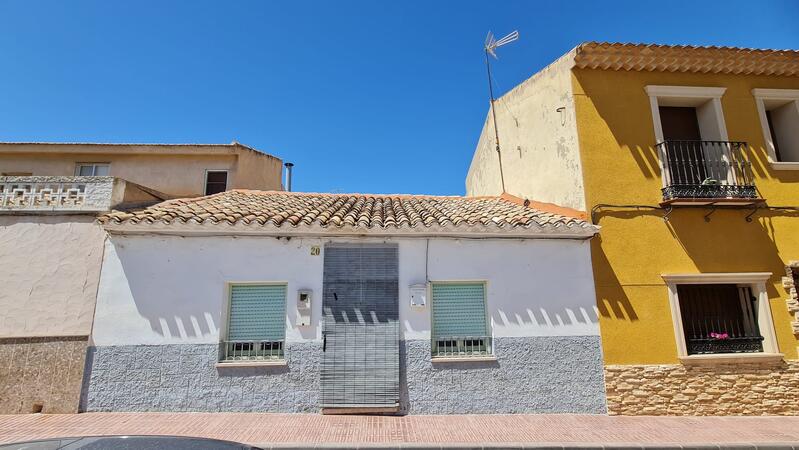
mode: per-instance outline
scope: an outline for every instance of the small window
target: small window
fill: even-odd
[[[2,172],[4,173],[0,173],[0,175],[5,176],[32,176],[32,173],[30,172]]]
[[[731,284],[683,284],[677,286],[678,299],[686,347],[687,355],[730,353],[748,353],[763,352],[763,338],[758,323],[758,302],[750,286]]]
[[[230,288],[229,309],[226,339],[223,343],[223,355],[219,358],[223,361],[264,361],[284,359],[285,351],[284,347],[285,333],[286,296],[287,286],[283,284],[232,284]]]
[[[771,162],[777,163],[779,168],[784,169],[798,168],[799,158],[799,90],[783,89],[758,89],[752,90],[760,118],[764,138]]]
[[[453,357],[484,356],[492,354],[492,342],[489,330],[486,312],[486,305],[485,282],[464,282],[462,283],[433,283],[431,288],[432,318],[432,357]]]
[[[76,167],[75,176],[108,176],[110,172],[110,164],[106,163],[78,163]]]
[[[227,178],[228,174],[227,171],[212,171],[208,170],[206,174],[205,195],[210,195],[219,193],[227,190]]]
[[[777,162],[799,162],[799,107],[796,101],[792,101],[782,104],[767,101],[765,105],[766,109],[766,118],[770,136],[772,140],[772,144]]]

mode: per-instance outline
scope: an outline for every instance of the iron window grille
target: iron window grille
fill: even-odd
[[[227,341],[223,342],[224,351],[222,361],[256,361],[261,360],[265,361],[276,360],[281,360],[285,358],[284,349],[284,341],[280,340],[278,341]]]
[[[763,352],[763,337],[759,329],[757,313],[757,298],[752,295],[751,287],[732,284],[686,284],[677,286],[679,304],[686,346],[687,354],[752,353]]]
[[[437,337],[433,342],[432,357],[453,357],[476,356],[488,356],[492,355],[492,338],[489,336],[468,336],[464,337]]]
[[[759,197],[754,182],[751,162],[745,157],[744,152],[747,144],[743,142],[723,141],[667,140],[656,145],[663,164],[664,186],[662,190],[664,200],[693,198],[712,199],[733,198],[754,199]]]

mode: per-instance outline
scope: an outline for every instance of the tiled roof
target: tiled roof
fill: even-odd
[[[762,75],[795,76],[799,75],[799,50],[772,50],[729,47],[638,44],[587,42],[578,46],[574,51],[574,60],[576,68],[635,71],[647,71],[717,73],[749,75]]]
[[[201,227],[205,229],[222,226],[233,226],[240,230],[259,231],[316,231],[321,233],[340,231],[387,234],[402,232],[458,233],[515,232],[522,234],[573,234],[590,237],[599,229],[586,221],[584,213],[550,204],[525,201],[506,194],[500,197],[479,197],[305,193],[273,191],[233,190],[209,196],[169,200],[144,209],[133,211],[114,211],[98,218],[108,228],[119,227],[173,229],[183,227]]]

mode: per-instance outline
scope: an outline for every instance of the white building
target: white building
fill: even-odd
[[[575,211],[544,204],[529,207],[529,202],[509,196],[480,198],[245,191],[230,191],[202,198],[170,200],[140,211],[111,213],[100,219],[110,238],[106,241],[82,409],[89,411],[202,411],[472,413],[539,412],[605,413],[601,349],[588,241],[599,231]]]

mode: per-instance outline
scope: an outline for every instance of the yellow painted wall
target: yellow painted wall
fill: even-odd
[[[785,262],[799,259],[799,213],[759,211],[751,223],[745,221],[746,210],[716,210],[708,224],[702,217],[709,211],[675,209],[668,223],[661,220],[662,211],[607,210],[599,216],[600,236],[592,242],[592,254],[605,359],[607,364],[652,364],[677,362],[677,352],[666,286],[661,277],[663,273],[736,272],[773,272],[773,277],[767,287],[779,348],[790,359],[797,358],[797,339],[789,328],[792,318],[785,305],[787,294],[781,285]],[[586,70],[573,70],[573,79],[577,121],[587,207],[602,203],[657,205],[661,200],[661,182],[649,99],[643,88],[647,85],[714,86],[727,88],[722,103],[729,139],[749,142],[748,156],[752,161],[758,189],[770,205],[799,205],[799,171],[774,171],[767,161],[764,139],[751,88],[799,89],[799,78]]]

